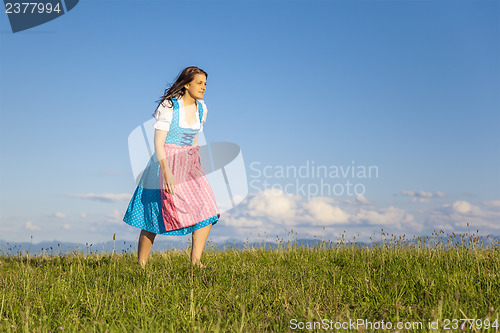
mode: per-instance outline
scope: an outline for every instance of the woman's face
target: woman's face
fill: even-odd
[[[197,99],[202,99],[204,94],[206,90],[206,76],[203,74],[195,74],[194,78],[191,82],[186,85],[185,84],[186,91],[192,98]]]

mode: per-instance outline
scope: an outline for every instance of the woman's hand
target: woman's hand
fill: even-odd
[[[167,191],[166,192],[171,194],[174,195],[174,194],[176,183],[174,175],[171,173],[164,173],[163,182],[163,190]]]
[[[160,173],[161,173],[163,177],[162,189],[168,193],[174,195],[175,188],[176,184],[176,180],[169,166],[168,165],[166,157],[165,159],[160,160]]]
[[[156,129],[154,138],[155,150],[156,157],[161,167],[159,172],[163,177],[163,181],[161,185],[162,189],[163,190],[173,195],[174,193],[176,182],[171,170],[167,162],[166,153],[164,147],[165,142],[168,131],[165,131]]]

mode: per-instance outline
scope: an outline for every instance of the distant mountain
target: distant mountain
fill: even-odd
[[[92,244],[88,243],[84,244],[54,241],[50,242],[43,242],[35,244],[27,242],[9,242],[0,240],[0,255],[19,255],[21,252],[24,256],[27,250],[32,256],[47,255],[57,255],[74,252],[86,254],[99,253],[112,253],[114,248],[114,253],[131,253],[137,251],[137,242],[118,240]],[[289,242],[283,241],[278,243],[265,241],[258,242],[238,241],[236,240],[216,243],[208,242],[205,248],[211,248],[217,250],[223,250],[234,249],[239,250],[253,248],[276,249],[277,247],[287,248],[291,246],[302,247],[316,247],[322,244],[327,247],[339,245],[337,241],[324,241],[317,239],[297,239]],[[472,239],[467,235],[457,234],[451,237],[447,236],[438,237],[434,236],[425,236],[415,237],[405,240],[405,244],[409,246],[416,244],[421,240],[425,238],[426,240],[425,244],[430,246],[439,242],[444,243],[443,245],[449,245],[451,241],[455,246],[460,245],[469,246],[471,242],[479,243],[478,239]],[[155,241],[153,251],[183,250],[191,247],[190,241]],[[500,246],[500,236],[489,235],[482,238],[484,247]],[[378,241],[369,243],[365,242],[354,242],[346,241],[344,244],[362,247],[367,246],[377,247],[382,245],[383,241]],[[386,243],[389,246],[393,245],[392,240],[387,240]]]

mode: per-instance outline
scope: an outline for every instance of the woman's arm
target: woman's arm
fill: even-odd
[[[166,158],[165,150],[164,149],[164,145],[168,132],[169,131],[165,131],[156,129],[154,139],[155,153],[158,161],[161,162],[162,160]]]
[[[161,167],[163,173],[165,189],[173,194],[175,183],[175,179],[167,162],[166,155],[164,148],[165,141],[168,131],[165,131],[156,129],[154,138],[155,152],[156,157]]]

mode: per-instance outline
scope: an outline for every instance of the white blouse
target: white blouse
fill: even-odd
[[[173,104],[171,107],[167,105],[169,102],[165,101],[161,103],[153,114],[153,117],[157,120],[153,125],[154,128],[159,130],[168,131],[172,122],[173,114]],[[195,124],[191,127],[185,120],[185,113],[184,106],[182,97],[177,99],[179,106],[179,122],[178,126],[184,128],[199,129],[200,133],[203,129],[203,124],[205,123],[207,114],[207,109],[206,105],[203,100],[199,100],[202,106],[203,110],[203,115],[202,122],[200,125],[199,116],[199,109],[197,115]]]

